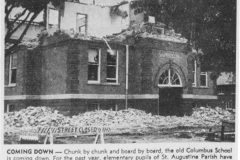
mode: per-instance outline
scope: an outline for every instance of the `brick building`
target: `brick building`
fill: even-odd
[[[111,17],[112,6],[107,8],[108,12],[103,9],[103,12],[109,14],[110,21],[103,20],[107,28],[112,27],[120,23],[128,28],[122,27],[125,30],[118,34],[104,38],[97,37],[88,32],[95,32],[99,33],[89,21],[94,21],[88,16],[87,5],[79,4],[79,8],[84,7],[86,12],[82,13],[75,13],[77,17],[85,18],[84,25],[78,25],[78,18],[76,18],[76,30],[71,28],[64,28],[64,25],[68,24],[67,12],[71,10],[67,8],[63,11],[59,11],[61,15],[56,28],[64,30],[64,32],[58,32],[51,36],[45,37],[40,40],[38,45],[30,47],[26,45],[19,46],[5,61],[5,111],[9,111],[24,108],[28,106],[48,106],[53,107],[67,114],[75,114],[82,112],[98,109],[110,109],[117,110],[129,107],[141,109],[145,110],[154,114],[169,115],[182,115],[190,112],[193,107],[211,105],[216,101],[217,97],[215,94],[216,83],[210,79],[210,72],[201,72],[200,65],[198,59],[197,53],[187,50],[187,40],[183,38],[172,30],[165,29],[161,23],[141,23],[142,11],[137,12],[131,9],[129,3],[124,3],[123,6],[116,18]],[[75,9],[77,5],[72,2],[66,2],[65,7],[73,5]],[[114,30],[105,31],[111,34],[120,30]],[[54,27],[48,24],[50,34]]]

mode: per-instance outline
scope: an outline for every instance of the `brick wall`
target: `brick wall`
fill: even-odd
[[[69,37],[63,37],[53,36],[48,38],[42,43],[43,46],[33,50],[29,50],[23,49],[18,51],[18,57],[17,86],[13,87],[5,87],[5,95],[47,95],[70,94],[118,94],[125,95],[126,53],[125,45],[114,43],[110,43],[111,49],[119,51],[118,62],[118,84],[108,84],[106,81],[106,71],[107,45],[102,41],[97,41],[70,39]],[[186,54],[185,49],[186,45],[184,44],[156,40],[147,38],[134,45],[129,47],[129,94],[159,94],[158,80],[160,75],[164,70],[171,68],[178,72],[182,80],[183,86],[183,93],[196,94],[212,95],[214,90],[214,83],[209,80],[209,84],[207,88],[192,87],[192,73],[193,67],[190,62],[189,56],[191,53]],[[84,99],[36,99],[32,100],[27,98],[27,100],[17,101],[5,101],[6,104],[11,103],[19,104],[20,108],[26,106],[32,105],[37,106],[50,106],[62,111],[71,114],[77,112],[84,112],[89,104],[98,105],[103,108],[110,105],[114,105],[118,104],[118,109],[122,109],[126,106],[124,99]],[[96,48],[101,50],[100,84],[88,84],[88,48]],[[129,99],[129,107],[143,109],[148,112],[157,113],[158,109],[158,98],[154,99]],[[194,101],[189,99],[184,102],[186,104],[183,110],[187,112],[194,106]],[[6,58],[5,67],[5,86],[8,82],[9,58]],[[175,55],[170,59],[168,55]]]
[[[25,81],[25,77],[22,75],[25,75],[26,64],[26,60],[27,52],[26,48],[22,47],[24,48],[19,48],[13,53],[17,55],[17,73],[16,86],[9,86],[9,69],[10,63],[9,65],[10,60],[10,56],[6,57],[5,60],[4,78],[4,85],[5,85],[4,89],[5,95],[21,95],[26,93]]]

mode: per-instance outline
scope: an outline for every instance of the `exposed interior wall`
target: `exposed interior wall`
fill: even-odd
[[[67,32],[74,31],[74,33],[76,33],[78,29],[77,28],[77,14],[82,14],[87,16],[87,34],[93,36],[100,37],[108,35],[112,35],[114,33],[119,33],[124,29],[126,29],[129,25],[129,3],[120,6],[118,10],[125,11],[126,11],[128,16],[124,18],[120,16],[115,16],[110,14],[110,7],[108,6],[89,5],[78,3],[69,2],[65,2],[65,8],[60,15],[60,29],[62,30],[66,30]],[[51,5],[50,8],[52,7]]]

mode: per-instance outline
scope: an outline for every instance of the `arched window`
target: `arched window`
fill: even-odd
[[[171,69],[167,69],[169,70],[166,70],[161,74],[159,78],[159,82],[158,86],[167,86],[178,87],[182,86],[181,78],[180,77],[178,73]]]

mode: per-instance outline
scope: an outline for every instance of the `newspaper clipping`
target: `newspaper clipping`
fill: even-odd
[[[5,160],[238,160],[237,102],[237,30],[237,0],[77,0],[6,0],[2,3],[4,7],[2,31],[2,79],[3,91],[1,112],[3,120],[2,125],[2,143],[1,156]]]

